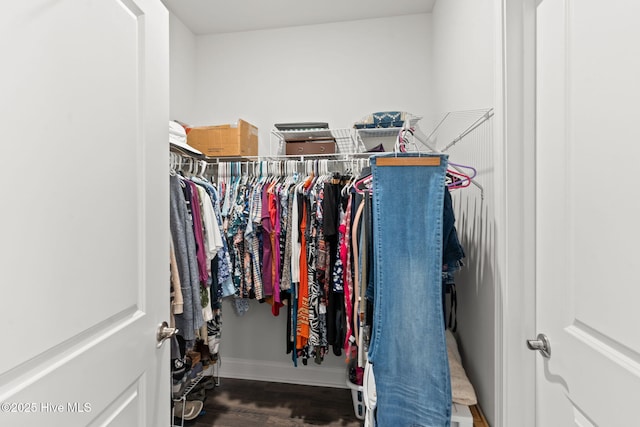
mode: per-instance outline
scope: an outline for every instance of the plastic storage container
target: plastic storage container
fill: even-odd
[[[366,408],[364,404],[364,400],[363,387],[353,383],[347,379],[346,382],[351,391],[355,415],[358,419],[362,420],[365,418]]]

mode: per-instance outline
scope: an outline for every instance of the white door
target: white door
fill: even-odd
[[[551,358],[537,357],[537,426],[640,426],[638,407],[640,403],[640,281],[637,267],[640,237],[640,199],[638,188],[640,147],[640,2],[624,0],[542,0],[537,8],[537,208],[537,268],[537,329],[548,336],[551,346]]]
[[[0,310],[0,426],[161,426],[170,424],[169,346],[156,349],[157,323],[168,319],[168,90],[168,13],[157,0],[34,0],[4,2],[0,16],[0,287],[2,306]]]

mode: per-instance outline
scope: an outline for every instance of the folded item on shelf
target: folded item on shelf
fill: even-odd
[[[467,377],[466,372],[461,362],[461,358],[458,349],[456,340],[452,332],[447,329],[446,332],[446,343],[447,347],[451,379],[452,401],[460,404],[469,406],[477,404],[477,397],[473,386]]]
[[[384,111],[382,112],[377,112],[367,115],[361,120],[354,123],[354,128],[359,129],[370,129],[385,128],[402,127],[407,120],[412,125],[420,119],[419,117],[407,112],[397,111]]]
[[[296,123],[280,123],[274,124],[275,128],[282,133],[285,142],[300,142],[323,141],[336,141],[329,128],[328,122],[298,122]]]
[[[385,150],[383,144],[379,144],[367,150],[367,152],[385,152]]]
[[[199,155],[203,155],[203,153],[187,144],[187,134],[186,130],[183,125],[176,121],[172,120],[169,123],[169,143],[179,149],[187,151],[189,153]]]
[[[294,131],[307,130],[324,129],[328,129],[329,127],[328,123],[324,122],[297,122],[293,123],[279,123],[274,125],[278,130],[283,131]]]
[[[404,117],[405,113],[396,111],[390,112],[378,112],[372,114],[373,118],[373,124],[377,127],[394,127],[401,126],[404,121]]]

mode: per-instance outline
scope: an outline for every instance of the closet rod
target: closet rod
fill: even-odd
[[[213,164],[235,162],[249,162],[272,161],[295,161],[320,160],[343,161],[347,161],[360,158],[367,158],[376,153],[362,152],[364,153],[342,153],[320,154],[294,155],[272,155],[258,156],[236,157],[218,157],[214,158],[210,157],[205,159],[208,163]]]
[[[264,168],[266,163],[270,165],[268,170],[273,171],[281,170],[283,174],[285,169],[294,167],[299,173],[303,167],[306,172],[317,169],[331,167],[333,172],[347,172],[358,173],[363,168],[367,166],[369,158],[372,153],[357,153],[341,158],[306,158],[299,156],[281,156],[233,158],[210,158],[205,160],[190,156],[184,156],[179,153],[171,152],[170,167],[170,171],[181,170],[188,170],[190,174],[196,174],[203,175],[208,167],[223,168],[232,168],[239,172],[253,170],[257,167]],[[282,160],[274,160],[274,158],[279,158]]]

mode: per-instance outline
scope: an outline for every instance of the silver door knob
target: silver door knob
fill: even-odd
[[[536,340],[527,340],[527,347],[531,350],[535,350],[540,351],[544,358],[550,358],[551,352],[550,343],[548,338],[545,334],[539,333]]]
[[[177,328],[170,328],[167,322],[163,321],[158,327],[156,336],[157,340],[157,347],[160,348],[164,341],[172,337],[177,334],[178,330]]]

